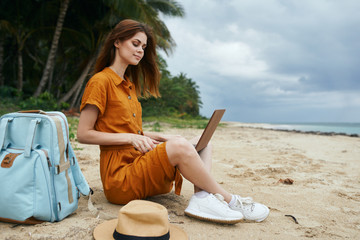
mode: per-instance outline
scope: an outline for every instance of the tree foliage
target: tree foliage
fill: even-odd
[[[157,116],[161,115],[184,116],[188,115],[194,117],[199,115],[199,110],[202,104],[199,93],[198,87],[195,82],[191,79],[186,77],[186,75],[181,72],[178,76],[167,78],[169,77],[162,77],[159,91],[160,89],[161,98],[156,98],[142,99],[140,100],[142,104],[143,108],[143,116]]]
[[[199,111],[202,104],[200,97],[199,89],[195,82],[190,78],[186,77],[186,74],[182,73],[176,76],[171,76],[170,72],[167,70],[167,66],[165,61],[160,57],[158,58],[160,59],[159,63],[162,76],[159,90],[162,98],[154,98],[142,99],[140,100],[142,104],[143,108],[143,116],[147,117],[148,116],[171,115],[180,116],[190,116],[194,117],[199,115]]]
[[[91,75],[93,65],[107,33],[122,19],[129,18],[149,24],[153,29],[157,39],[159,49],[163,50],[166,54],[171,52],[175,46],[175,42],[165,24],[160,18],[160,14],[173,17],[184,17],[184,11],[181,5],[175,0],[51,0],[27,0],[25,5],[24,0],[0,0],[0,88],[5,89],[1,93],[6,93],[0,100],[13,97],[21,108],[33,108],[37,107],[50,108],[62,106],[75,107],[79,105],[85,84]],[[170,112],[193,115],[198,114],[201,104],[198,88],[195,83],[184,74],[172,77],[166,68],[166,62],[160,58],[159,63],[163,76],[161,82],[160,89],[163,99],[142,99],[145,114],[166,114]],[[48,102],[49,107],[43,106]]]

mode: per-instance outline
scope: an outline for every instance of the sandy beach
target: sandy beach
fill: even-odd
[[[271,211],[269,217],[262,223],[241,222],[235,225],[226,225],[204,222],[184,216],[184,211],[193,192],[193,185],[185,179],[180,197],[172,193],[150,198],[148,200],[162,204],[168,209],[171,222],[184,229],[192,240],[217,239],[360,239],[360,138],[344,136],[328,136],[269,130],[254,128],[237,123],[229,123],[217,129],[212,141],[214,147],[212,172],[218,182],[231,192],[245,197],[250,196],[269,207]],[[29,226],[0,223],[0,239],[93,239],[92,234],[94,228],[103,221],[102,216],[96,218],[87,208],[87,199],[83,197],[79,200],[79,209],[61,222],[40,224],[33,226]],[[73,142],[79,162],[85,176],[95,193],[92,198],[95,207],[102,213],[115,218],[121,206],[108,203],[103,193],[99,172],[99,146],[81,144]],[[202,129],[177,129],[164,127],[163,131],[170,134],[179,134],[189,138],[201,133]],[[280,181],[288,178],[294,181],[292,185]]]

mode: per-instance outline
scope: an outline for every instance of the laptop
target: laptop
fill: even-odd
[[[209,142],[219,123],[223,115],[224,115],[225,109],[218,109],[214,111],[210,119],[201,136],[198,142],[195,147],[198,153],[199,152],[204,148],[206,147]]]

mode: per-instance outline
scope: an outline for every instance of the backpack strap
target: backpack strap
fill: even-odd
[[[0,151],[4,148],[5,140],[7,129],[7,127],[8,123],[12,121],[14,119],[12,118],[3,118],[2,120],[1,118],[0,127]]]
[[[70,166],[70,161],[65,161],[65,150],[66,150],[63,133],[62,129],[62,125],[60,119],[59,119],[55,116],[50,116],[53,121],[54,121],[56,126],[58,139],[58,143],[60,154],[60,164],[55,166],[56,170],[56,174],[60,174],[61,172],[65,171],[65,175],[67,180],[68,190],[68,197],[69,203],[72,203],[73,201],[71,180],[70,179],[68,171]]]
[[[75,183],[76,186],[82,195],[88,196],[90,193],[90,188],[85,178],[82,173],[78,163],[74,152],[71,146],[70,142],[69,140],[65,147],[66,154],[68,161],[67,161],[57,166],[56,165],[57,172],[61,172],[70,167]],[[47,112],[49,113],[45,113],[57,122],[60,118],[65,122],[67,122],[66,118],[64,115],[57,112]],[[68,132],[65,133],[67,133],[66,137],[68,140]]]
[[[37,126],[41,121],[41,119],[37,118],[32,120],[31,120],[26,137],[27,135],[26,139],[24,153],[24,157],[30,157],[31,153],[31,151],[36,132]]]
[[[71,168],[72,172],[75,182],[76,187],[77,187],[82,195],[88,196],[90,193],[90,188],[83,174],[82,173],[79,165],[74,152],[71,146],[71,145],[68,147],[69,151],[69,159],[73,160],[72,161]]]

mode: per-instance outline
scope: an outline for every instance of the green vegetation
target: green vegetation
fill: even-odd
[[[76,139],[77,127],[79,122],[79,118],[77,117],[67,117],[68,121],[69,129],[69,138],[70,140],[74,140]]]
[[[160,129],[161,131],[161,126],[165,126],[166,125],[170,127],[179,128],[194,128],[201,129],[205,128],[208,121],[208,119],[201,117],[188,117],[184,118],[173,116],[175,117],[144,117],[143,122],[143,127],[150,130],[155,131],[157,130],[155,129]]]
[[[2,115],[9,112],[13,112],[18,111],[21,109],[19,105],[19,103],[20,99],[21,99],[17,90],[13,88],[5,86],[1,86],[3,87],[0,87],[0,97],[1,95],[0,102],[0,115]]]
[[[167,68],[166,62],[160,57],[159,65],[162,76],[160,84],[160,90],[161,98],[156,99],[152,97],[147,99],[140,99],[143,109],[143,117],[156,116],[180,117],[184,119],[191,117],[199,117],[199,110],[202,104],[200,97],[200,93],[196,84],[192,79],[188,78],[185,74],[181,73],[176,77],[171,76]]]
[[[201,117],[188,117],[184,118],[178,117],[145,117],[143,120],[143,127],[145,131],[162,132],[164,127],[179,128],[190,128],[201,129],[205,128],[208,121],[208,119]],[[76,135],[79,118],[77,117],[67,117],[69,126],[69,136],[70,140],[76,140]]]
[[[184,17],[184,11],[181,5],[175,0],[127,0],[123,1],[113,0],[72,1],[68,0],[28,0],[25,5],[22,0],[1,0],[0,5],[0,115],[10,112],[22,110],[31,110],[57,111],[78,109],[83,91],[87,81],[91,76],[91,71],[100,48],[108,32],[122,19],[129,18],[144,22],[152,26],[158,44],[158,48],[167,54],[173,51],[175,44],[167,27],[160,18],[160,14],[169,17]],[[167,65],[164,59],[159,55],[158,62],[162,77],[160,84],[160,90],[161,98],[144,98],[140,99],[143,109],[143,116],[151,122],[153,131],[161,131],[163,124],[170,124],[176,127],[205,127],[202,118],[199,114],[199,110],[202,104],[198,87],[194,81],[183,73],[173,77],[167,69]],[[69,117],[70,133],[70,138],[75,139],[77,120]]]
[[[167,54],[173,51],[175,43],[165,23],[161,20],[160,15],[171,17],[181,17],[185,14],[182,6],[176,0],[127,0],[123,1],[113,0],[94,0],[90,1],[80,0],[75,1],[67,0],[27,0],[25,5],[23,0],[1,0],[0,5],[0,103],[1,113],[22,109],[37,109],[48,110],[77,109],[80,103],[83,90],[91,74],[97,55],[108,32],[121,20],[129,18],[144,22],[151,26],[157,39],[158,48]],[[184,74],[173,76],[166,70],[166,63],[159,55],[159,64],[162,74],[160,90],[163,98],[159,99],[142,99],[144,111],[144,116],[159,115],[173,116],[179,114],[198,115],[201,102],[196,84]]]

